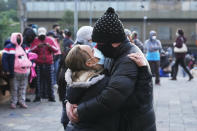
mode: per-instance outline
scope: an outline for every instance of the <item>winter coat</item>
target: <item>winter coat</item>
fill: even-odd
[[[49,37],[47,35],[44,41],[41,41],[37,38],[34,39],[33,44],[32,42],[30,49],[31,47],[32,52],[35,52],[38,56],[37,60],[36,58],[36,63],[39,64],[52,64],[53,62],[53,54],[57,52],[58,51],[57,46],[56,48],[54,41]],[[43,46],[40,46],[41,45]]]
[[[133,39],[134,44],[139,47],[142,52],[144,52],[144,48],[143,44],[140,40],[136,38],[137,39]]]
[[[23,39],[22,34],[18,33],[12,33],[10,40],[11,43],[7,44],[4,49],[3,52],[2,63],[4,72],[10,72],[9,77],[13,77],[14,76],[14,72],[25,74],[25,73],[29,73],[31,65],[32,65],[31,61],[28,58],[26,53],[28,49],[24,47],[21,47],[24,45],[20,45],[23,43]],[[21,39],[21,43],[19,45],[17,42],[17,36],[20,35]]]
[[[155,117],[153,107],[153,92],[152,77],[150,71],[150,67],[139,68],[132,60],[127,57],[128,54],[137,52],[142,53],[135,45],[130,44],[128,40],[126,40],[120,45],[119,58],[115,59],[110,70],[110,77],[108,85],[104,89],[99,95],[92,99],[82,103],[78,105],[77,109],[79,117],[79,121],[83,121],[87,119],[94,119],[100,116],[103,116],[111,114],[115,112],[121,112],[121,123],[119,131],[125,131],[128,129],[132,129],[132,131],[140,131],[155,128]],[[154,129],[150,131],[155,131]]]
[[[146,57],[148,61],[159,61],[160,59],[160,54],[162,47],[160,40],[156,39],[154,39],[156,40],[152,39],[152,37],[154,34],[154,32],[150,32],[150,37],[149,39],[145,41],[145,49]]]
[[[175,47],[180,48],[181,48],[184,43],[186,43],[187,39],[183,36],[178,36],[175,43]],[[176,60],[177,59],[184,59],[186,54],[187,53],[175,53]]]
[[[63,44],[63,52],[68,52],[68,49],[69,51],[72,47],[74,43],[71,39],[66,37],[65,39],[64,37]]]
[[[55,54],[54,52],[54,55],[61,55],[61,52],[60,45],[57,39],[56,39],[52,37],[51,38],[54,42],[54,43],[58,50]]]
[[[101,75],[97,73],[94,72],[96,71],[82,71],[75,73],[73,73],[68,69],[65,76],[66,81],[68,85],[66,93],[66,97],[69,102],[73,104],[80,104],[80,103],[88,100],[100,94],[102,90],[106,87],[109,80],[109,78],[104,75]],[[88,118],[84,120],[81,120],[77,123],[74,124],[68,123],[66,131],[118,131],[120,117],[118,112],[113,114],[114,115],[110,114],[93,119],[89,120]]]
[[[148,39],[150,40],[146,40],[145,43],[145,47],[146,57],[148,61],[159,61],[160,59],[160,52],[162,48],[161,43],[160,41],[156,39],[157,40]]]
[[[60,59],[59,66],[58,70],[57,77],[58,91],[59,99],[62,103],[62,111],[61,122],[64,126],[65,127],[66,127],[69,121],[69,120],[66,113],[66,90],[67,82],[65,80],[65,73],[67,69],[66,62],[65,64],[65,59],[67,55],[68,54],[63,52],[63,54],[61,58]]]

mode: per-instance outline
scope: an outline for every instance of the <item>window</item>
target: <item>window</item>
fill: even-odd
[[[165,26],[161,26],[163,27],[158,27],[158,29],[157,33],[158,39],[163,40],[170,40],[171,39],[170,35],[171,36],[170,28]]]

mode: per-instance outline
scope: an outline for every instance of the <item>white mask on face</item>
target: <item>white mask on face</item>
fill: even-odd
[[[99,59],[99,60],[98,64],[103,65],[104,65],[105,58],[101,51],[96,48],[94,48],[94,57],[100,58]]]
[[[180,36],[179,35],[176,31],[176,36]]]
[[[156,40],[157,37],[156,36],[152,36],[152,39],[155,40]]]

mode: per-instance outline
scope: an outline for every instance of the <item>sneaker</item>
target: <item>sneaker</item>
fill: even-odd
[[[13,102],[10,106],[11,109],[16,109],[16,104],[13,104]]]
[[[29,107],[24,103],[20,103],[20,107],[27,109]]]
[[[40,98],[36,98],[32,101],[35,102],[40,102],[42,100]]]
[[[188,81],[190,81],[195,77],[191,76]]]

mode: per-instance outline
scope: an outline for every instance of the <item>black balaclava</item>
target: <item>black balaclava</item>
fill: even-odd
[[[44,35],[40,35],[38,38],[42,41],[44,41],[46,36]]]
[[[117,58],[120,50],[119,51],[120,47],[121,46],[116,47],[112,47],[112,44],[107,44],[99,45],[98,43],[97,47],[103,54],[105,56],[111,58]]]

